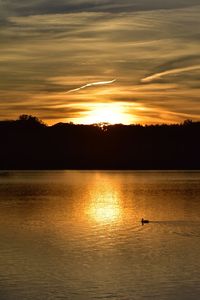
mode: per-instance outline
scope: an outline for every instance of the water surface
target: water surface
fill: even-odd
[[[138,172],[104,171],[43,171],[41,172],[9,172],[0,174],[0,299],[12,300],[47,299],[67,299],[71,300],[110,299],[120,300],[143,299],[200,299],[200,290],[199,286],[200,276],[200,200],[200,172]],[[152,221],[142,226],[140,221],[142,217]]]

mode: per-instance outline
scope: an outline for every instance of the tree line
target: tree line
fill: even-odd
[[[200,169],[200,122],[194,122],[187,120],[181,124],[161,125],[126,125],[120,124],[112,125],[106,124],[82,125],[78,125],[71,123],[59,123],[52,126],[48,126],[34,116],[22,115],[17,120],[9,121],[0,121],[0,170],[45,169],[130,169],[136,170],[193,169]]]

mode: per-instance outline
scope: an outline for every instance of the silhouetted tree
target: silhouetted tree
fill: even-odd
[[[184,121],[183,124],[185,126],[191,126],[193,123],[193,121],[189,119],[188,119]]]
[[[27,126],[35,127],[38,126],[45,126],[44,122],[42,121],[38,118],[34,116],[30,115],[23,114],[19,116],[19,122]]]

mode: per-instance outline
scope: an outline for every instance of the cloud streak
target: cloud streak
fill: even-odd
[[[144,78],[140,81],[143,83],[150,83],[158,79],[163,79],[161,78],[170,75],[175,75],[177,74],[191,71],[200,70],[200,65],[195,65],[197,66],[191,66],[179,68],[172,69],[157,73],[154,74]]]
[[[98,82],[90,83],[82,86],[78,88],[72,89],[64,93],[66,94],[73,93],[86,88],[94,86],[102,85],[106,85],[111,84],[117,81],[116,80],[115,78],[114,80],[110,81],[106,81]]]

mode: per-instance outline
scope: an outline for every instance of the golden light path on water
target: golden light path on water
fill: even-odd
[[[118,190],[113,188],[113,186],[109,184],[109,181],[103,183],[98,186],[94,186],[93,191],[92,189],[90,200],[87,206],[86,213],[92,222],[96,222],[100,225],[101,224],[109,224],[118,223],[122,222],[123,216],[123,208],[118,191]]]
[[[120,206],[120,204],[117,199],[112,199],[108,193],[103,200],[99,200],[98,198],[94,199],[92,203],[90,204],[89,213],[90,217],[95,221],[99,223],[106,223],[117,222],[121,219],[122,215],[122,209]]]

